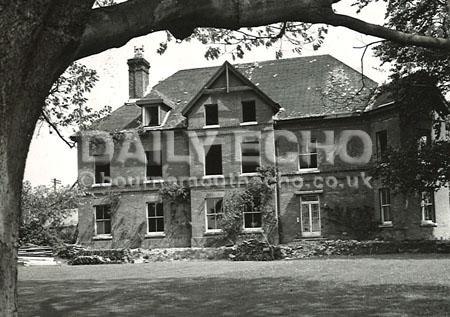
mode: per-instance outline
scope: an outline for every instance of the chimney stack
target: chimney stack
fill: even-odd
[[[143,46],[139,47],[134,47],[134,57],[128,60],[127,63],[129,67],[129,99],[138,99],[144,97],[149,81],[149,74],[150,64],[143,56],[144,47]]]

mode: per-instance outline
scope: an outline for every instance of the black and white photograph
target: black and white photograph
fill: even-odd
[[[450,1],[440,0],[0,0],[0,317],[162,316],[365,316],[390,317],[450,315]]]

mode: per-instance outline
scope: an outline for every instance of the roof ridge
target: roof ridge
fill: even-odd
[[[278,59],[274,59],[258,61],[249,62],[241,63],[233,63],[226,60],[228,62],[234,67],[239,70],[241,68],[255,64],[267,64],[276,62],[281,63],[288,61],[303,59],[314,58],[325,58],[323,57],[329,58],[340,63],[349,69],[353,71],[363,75],[365,79],[370,80],[374,84],[379,85],[379,83],[351,66],[330,54],[326,53],[327,54],[309,55],[300,56]],[[206,70],[219,69],[223,64],[223,63],[219,65],[203,67],[180,69],[164,79],[163,81],[177,74],[184,72]],[[157,87],[159,83],[154,86]]]
[[[258,63],[264,63],[277,62],[291,60],[299,59],[303,59],[315,57],[323,57],[328,56],[333,58],[339,61],[339,60],[333,57],[332,55],[328,54],[320,54],[316,55],[308,55],[293,57],[284,58],[278,59],[274,59],[257,61],[241,63],[236,63],[225,60],[235,67],[237,66],[248,65]],[[180,72],[198,70],[204,70],[216,68],[220,68],[225,62],[225,61],[220,64],[215,66],[199,67],[197,67],[181,69],[177,71],[168,77],[167,78],[171,77],[172,75]]]

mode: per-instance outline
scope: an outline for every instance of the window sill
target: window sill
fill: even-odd
[[[153,232],[151,233],[147,233],[145,234],[145,238],[164,238],[166,236],[164,232]]]
[[[296,172],[296,174],[299,174],[320,173],[320,170],[317,168],[304,168],[306,169],[301,169]]]
[[[155,179],[153,180],[144,180],[143,184],[144,182],[144,184],[148,184],[163,183],[164,181],[164,179]]]
[[[240,123],[240,126],[247,126],[256,125],[259,123],[255,121],[251,121],[249,122],[244,122]]]
[[[211,236],[220,235],[224,232],[220,229],[216,229],[218,230],[208,230],[204,232],[204,236]]]
[[[93,237],[93,240],[99,241],[104,240],[112,240],[112,235],[104,234],[102,235],[97,235]]]
[[[225,178],[224,175],[206,175],[201,178],[205,179],[209,179],[220,178],[222,179]]]
[[[90,187],[94,188],[105,187],[110,187],[112,186],[111,183],[95,183]]]
[[[261,228],[244,228],[242,232],[245,233],[263,233],[263,229]]]
[[[422,220],[420,226],[423,227],[437,227],[437,224],[435,222],[431,221],[426,221]]]
[[[240,176],[243,177],[248,177],[257,176],[260,174],[257,172],[251,172],[247,173],[241,173]]]
[[[392,228],[393,226],[392,222],[386,222],[381,224],[377,227],[382,228]]]
[[[144,131],[148,131],[158,129],[162,127],[162,125],[153,125],[155,126],[151,125],[153,126],[143,126]]]
[[[202,127],[204,128],[202,129],[209,129],[220,128],[220,125],[207,125]]]

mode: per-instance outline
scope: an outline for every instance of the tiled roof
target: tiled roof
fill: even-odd
[[[340,113],[348,113],[364,110],[369,102],[372,91],[378,84],[330,55],[321,55],[234,65],[241,73],[251,81],[268,96],[282,107],[277,116],[279,120],[286,119]],[[145,98],[153,98],[157,95],[163,95],[171,101],[172,110],[165,124],[164,129],[184,126],[185,119],[181,113],[182,109],[190,102],[220,67],[203,68],[181,70],[157,84]],[[111,130],[131,128],[134,122],[138,122],[140,115],[140,108],[132,105],[124,105],[115,111],[105,120],[99,123],[98,128],[104,130]],[[364,87],[362,83],[364,78]]]
[[[90,128],[91,129],[106,131],[119,131],[125,129],[135,127],[131,124],[141,117],[141,108],[134,104],[126,104],[113,111],[110,115],[103,119],[93,124]]]

